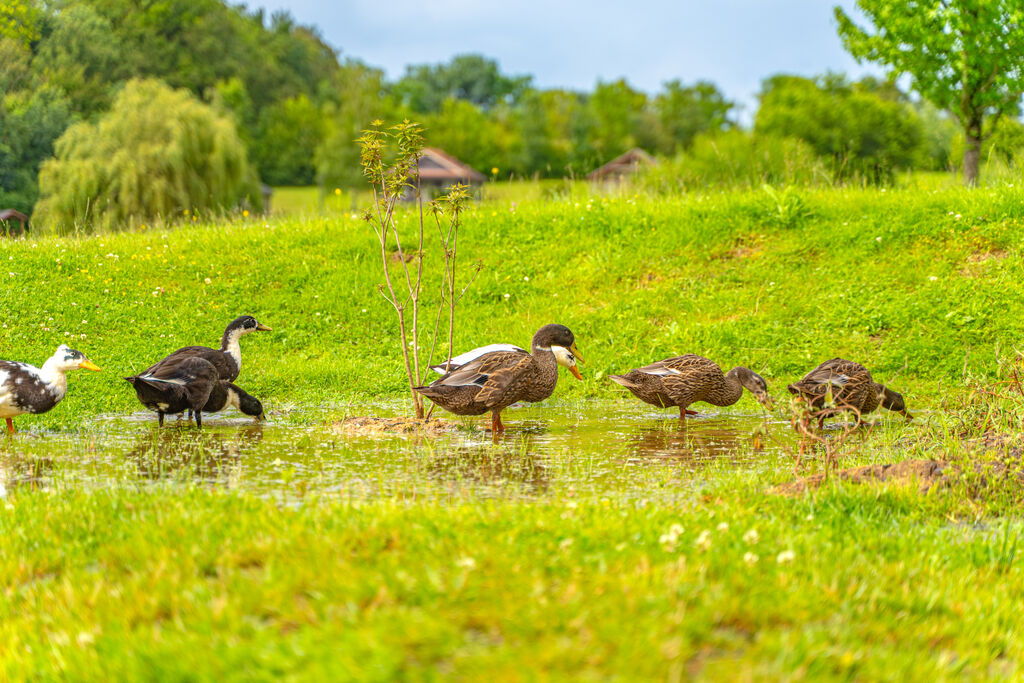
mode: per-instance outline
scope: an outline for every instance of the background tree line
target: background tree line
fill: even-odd
[[[447,63],[411,65],[395,80],[326,44],[315,28],[299,25],[286,13],[265,14],[215,0],[7,0],[0,9],[0,205],[31,212],[43,193],[70,186],[76,195],[40,204],[54,220],[87,221],[100,192],[109,206],[155,172],[139,159],[170,169],[161,206],[171,211],[212,207],[232,196],[259,204],[257,184],[345,187],[361,183],[356,140],[371,119],[422,121],[430,142],[478,169],[502,178],[579,176],[635,145],[664,157],[706,159],[729,149],[733,165],[753,168],[770,156],[812,157],[829,181],[887,182],[898,169],[948,169],[965,144],[954,120],[933,106],[910,98],[892,82],[868,78],[855,83],[836,73],[811,78],[779,74],[765,79],[749,129],[739,127],[739,108],[712,83],[671,81],[651,96],[624,81],[598,82],[591,92],[536,88],[530,75],[505,75],[495,61],[479,55],[459,55]],[[1012,162],[1024,132],[1016,117],[1006,116],[989,130],[989,150]],[[96,135],[126,135],[131,129],[142,147],[147,139],[177,153],[169,161],[118,141],[96,144]],[[220,154],[219,161],[205,162],[217,177],[201,182],[188,174],[201,154]],[[178,138],[198,128],[203,119],[217,132],[200,145]],[[110,155],[121,148],[135,157],[112,162]],[[167,126],[178,115],[193,126]]]

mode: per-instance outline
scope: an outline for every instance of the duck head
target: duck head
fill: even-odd
[[[100,368],[90,361],[82,352],[69,348],[66,344],[61,344],[53,355],[47,362],[55,369],[61,372],[65,372],[77,369],[84,369],[94,371],[100,371]]]
[[[255,417],[257,421],[265,420],[265,416],[263,407],[260,401],[235,385],[232,384],[228,386],[228,402],[244,414]]]
[[[558,364],[568,368],[577,379],[583,379],[576,368],[576,364],[585,362],[578,350],[573,333],[566,326],[558,324],[548,324],[539,329],[535,334],[532,341],[533,350],[551,350],[554,355]]]
[[[735,377],[747,390],[751,392],[761,405],[770,411],[773,407],[773,403],[768,391],[766,380],[763,377],[746,367],[738,366],[729,371],[728,375]]]
[[[227,332],[231,332],[236,330],[241,334],[247,334],[256,331],[273,331],[271,328],[259,322],[251,315],[244,315],[235,319],[228,325]]]
[[[908,412],[906,408],[903,396],[899,393],[892,390],[882,385],[877,385],[881,388],[880,395],[880,402],[883,407],[889,410],[900,414],[909,420],[913,420],[913,415]]]

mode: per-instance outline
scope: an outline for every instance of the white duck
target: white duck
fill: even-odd
[[[62,344],[40,369],[26,363],[0,360],[0,417],[5,418],[8,433],[14,433],[13,418],[26,413],[39,414],[47,412],[64,398],[67,387],[66,372],[76,369],[101,370],[95,364],[88,360],[83,353]]]

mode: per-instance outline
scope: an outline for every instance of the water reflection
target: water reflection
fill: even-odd
[[[714,424],[710,426],[697,426],[689,422],[675,420],[665,424],[638,427],[627,439],[627,453],[634,458],[655,458],[688,460],[698,464],[725,457],[737,463],[750,462],[758,450],[763,450],[764,439],[758,437],[759,432],[726,424]]]
[[[46,487],[46,483],[52,476],[54,469],[54,460],[50,457],[39,457],[16,454],[0,458],[0,497],[6,496],[8,493],[19,490],[38,490]]]
[[[151,427],[142,432],[134,445],[125,456],[125,460],[133,465],[136,475],[143,479],[187,478],[201,481],[231,483],[241,473],[243,452],[260,443],[263,438],[263,425],[257,424],[232,432]]]
[[[434,453],[425,466],[427,474],[448,485],[463,485],[468,482],[494,487],[506,488],[510,485],[524,487],[527,491],[537,493],[545,491],[549,485],[549,472],[538,453],[535,436],[527,431],[515,436],[505,436],[501,443],[490,446],[462,445],[448,447]]]

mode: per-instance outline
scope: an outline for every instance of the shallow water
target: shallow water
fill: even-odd
[[[777,415],[714,409],[681,423],[675,411],[656,411],[634,402],[592,402],[513,408],[503,414],[508,430],[496,440],[485,428],[489,417],[456,419],[457,429],[449,434],[429,438],[391,435],[343,436],[330,429],[326,420],[307,426],[296,425],[296,414],[276,415],[259,425],[241,416],[210,416],[201,432],[189,423],[170,420],[160,430],[152,413],[102,417],[83,434],[28,432],[0,439],[0,494],[21,487],[79,487],[196,484],[213,487],[244,488],[288,502],[298,502],[311,495],[362,499],[371,498],[504,497],[613,491],[620,496],[691,495],[715,467],[776,468],[791,462],[797,440],[787,420]],[[402,414],[403,404],[345,407],[334,414],[377,415]]]

